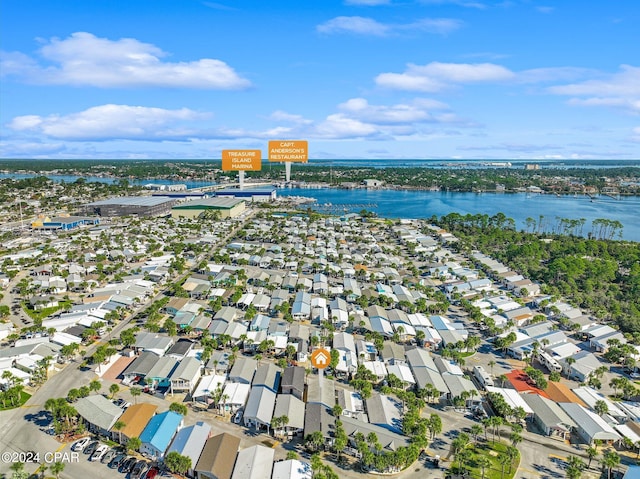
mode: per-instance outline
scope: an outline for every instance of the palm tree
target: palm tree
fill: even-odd
[[[493,369],[496,364],[497,363],[493,360],[491,360],[488,363],[489,367],[490,367],[491,374],[493,377]]]
[[[607,469],[607,475],[608,479],[612,478],[611,477],[611,473],[612,469],[616,467],[621,461],[620,456],[614,451],[605,451],[604,455],[601,461],[602,466]]]
[[[481,478],[484,479],[485,477],[485,469],[491,466],[491,462],[489,458],[483,455],[476,458],[476,462],[477,466],[481,468]]]
[[[479,424],[473,424],[470,429],[470,433],[471,433],[474,439],[474,443],[478,444],[477,443],[478,437],[482,434],[483,430],[482,426]]]
[[[589,459],[588,463],[587,468],[590,468],[591,463],[594,458],[598,455],[598,451],[597,448],[591,446],[586,449],[586,453]]]
[[[118,385],[119,384],[114,383],[113,385],[112,383],[109,389],[109,390],[111,394],[111,399],[113,399],[115,395],[119,392],[120,388]]]
[[[127,424],[122,421],[118,421],[120,420],[116,421],[112,427],[112,429],[118,431],[119,435],[119,443],[122,444],[122,440],[121,431],[126,425]]]
[[[498,461],[501,467],[501,479],[504,479],[504,475],[506,466],[511,464],[511,460],[510,457],[504,454],[500,454],[498,457]]]
[[[99,392],[102,386],[101,382],[98,380],[92,380],[89,384],[89,390],[92,392]]]
[[[130,393],[134,400],[134,404],[137,404],[137,397],[141,395],[141,388],[137,387],[131,387],[130,392]]]

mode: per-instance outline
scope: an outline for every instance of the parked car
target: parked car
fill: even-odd
[[[77,441],[71,446],[71,450],[76,452],[83,451],[84,448],[91,442],[91,438],[90,437],[86,437]]]
[[[118,453],[115,449],[110,449],[112,450],[109,450],[101,457],[100,462],[104,464],[109,464],[110,462]]]
[[[159,472],[159,469],[156,467],[151,467],[148,471],[145,477],[145,479],[155,479]]]
[[[236,424],[240,424],[241,421],[243,416],[243,410],[241,409],[239,409],[235,414],[233,417],[232,421]]]
[[[89,460],[92,462],[99,461],[107,452],[110,448],[106,445],[99,445],[101,446],[97,447],[93,454],[91,455]]]
[[[88,455],[91,456],[99,446],[100,444],[98,441],[94,441],[89,444],[83,449],[83,452]]]
[[[109,463],[108,466],[110,468],[118,468],[123,464],[126,459],[126,455],[122,453],[120,453],[115,455]]]
[[[140,461],[136,462],[130,474],[130,478],[133,479],[141,479],[143,478],[145,473],[148,469],[148,464],[147,462],[143,460],[138,460]]]
[[[130,456],[122,462],[118,470],[123,473],[127,473],[131,472],[131,471],[137,462],[136,458]]]

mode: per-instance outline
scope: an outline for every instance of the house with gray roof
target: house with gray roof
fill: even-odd
[[[220,336],[225,334],[229,325],[230,324],[222,319],[215,319],[211,321],[208,327],[209,334],[214,338],[220,337]]]
[[[449,391],[429,352],[423,349],[417,348],[406,351],[406,357],[416,382],[416,386],[420,389],[424,389],[429,384],[443,395],[449,392]]]
[[[167,356],[158,358],[156,362],[147,375],[146,374],[145,381],[154,389],[166,388],[170,387],[170,378],[173,372],[178,367],[178,362],[176,359]]]
[[[170,385],[172,394],[177,391],[191,393],[195,388],[201,376],[201,362],[197,359],[193,357],[187,357],[180,362],[170,376]]]
[[[335,417],[331,414],[326,406],[318,403],[306,403],[305,409],[304,428],[304,438],[316,431],[321,431],[327,445],[331,444],[335,430]]]
[[[259,386],[264,386],[277,393],[279,387],[282,370],[272,363],[265,363],[258,366],[251,383],[252,387]]]
[[[307,403],[318,403],[332,409],[336,402],[336,394],[335,381],[327,379],[325,375],[319,375],[317,376],[311,376],[308,381],[307,386]]]
[[[410,443],[410,439],[403,435],[395,433],[387,429],[374,424],[368,423],[350,417],[342,416],[341,420],[350,444],[352,448],[356,448],[356,435],[359,433],[363,434],[365,438],[372,432],[376,434],[378,441],[382,447],[382,451],[386,451],[390,452],[397,451],[399,447],[408,447]]]
[[[258,444],[239,451],[237,457],[236,462],[231,479],[271,479],[275,450]]]
[[[284,416],[288,417],[288,423],[281,426],[273,433],[276,435],[287,435],[288,437],[292,437],[303,432],[304,428],[305,410],[305,403],[301,400],[290,394],[279,394],[276,398],[275,406],[273,414],[274,419]]]
[[[158,361],[158,356],[152,352],[142,352],[139,356],[132,361],[123,372],[123,382],[125,385],[130,383],[138,378],[137,382],[145,378]]]
[[[74,406],[80,417],[84,420],[88,430],[103,436],[110,436],[109,431],[124,411],[102,395],[91,395],[80,399],[74,404]]]
[[[155,353],[158,356],[163,356],[166,352],[173,344],[174,342],[172,338],[155,333],[147,332],[141,332],[136,335],[136,341],[133,347],[138,351],[147,351]]]
[[[369,422],[395,433],[402,434],[402,428],[403,406],[402,402],[390,396],[379,394],[373,394],[370,398],[366,400],[366,404]]]
[[[595,355],[588,351],[581,351],[572,356],[574,362],[568,362],[566,357],[559,361],[563,368],[563,371],[567,374],[568,378],[581,382],[585,382],[590,374],[601,366],[603,365]]]
[[[283,394],[290,394],[301,400],[303,399],[305,386],[305,377],[306,373],[305,368],[298,366],[290,366],[285,369],[282,375],[280,387]]]
[[[620,440],[621,436],[601,417],[578,404],[574,403],[559,403],[559,405],[570,418],[577,426],[576,431],[579,437],[587,444],[592,444],[594,440],[600,440],[606,443],[611,443]]]
[[[576,424],[556,402],[537,394],[522,394],[521,396],[533,411],[533,422],[544,435],[563,441],[570,439],[571,431],[577,428]]]
[[[442,377],[449,391],[447,394],[447,399],[452,402],[458,397],[461,397],[466,394],[468,396],[465,402],[465,407],[471,407],[479,405],[482,400],[479,392],[471,380],[461,375],[443,374]]]
[[[263,386],[256,386],[251,388],[243,416],[244,425],[258,430],[269,430],[273,416],[276,398],[276,393],[272,390]]]
[[[229,381],[248,384],[251,384],[257,368],[257,362],[255,359],[243,357],[238,357],[234,363],[229,375]]]

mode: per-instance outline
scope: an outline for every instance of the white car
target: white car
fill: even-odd
[[[243,416],[243,410],[238,410],[234,416],[233,417],[233,422],[236,424],[240,424],[241,421]]]
[[[91,438],[90,437],[86,437],[79,440],[72,445],[71,450],[74,451],[81,451],[88,445],[91,440]]]
[[[110,448],[106,445],[100,445],[91,456],[90,459],[91,462],[99,461]]]

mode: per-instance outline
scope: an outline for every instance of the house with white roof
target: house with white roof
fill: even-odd
[[[251,390],[243,416],[243,421],[245,426],[260,430],[264,429],[269,430],[273,416],[276,398],[276,393],[268,387],[262,386],[253,386]]]

